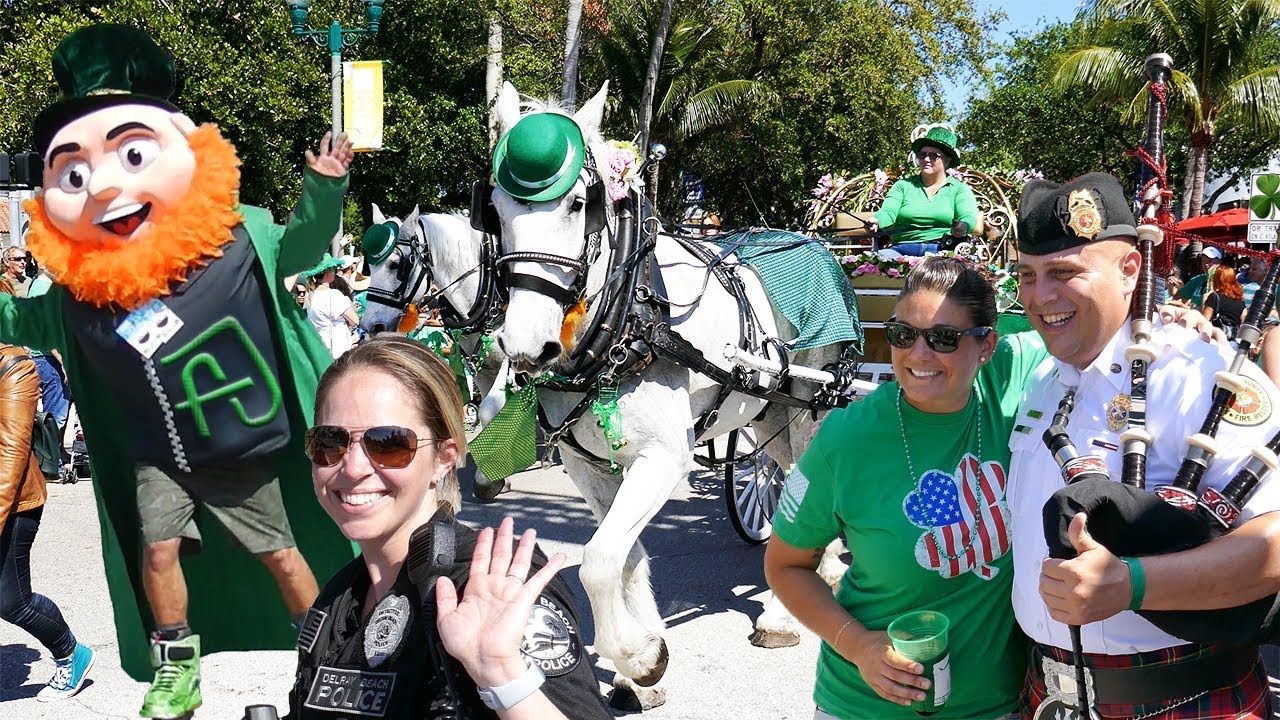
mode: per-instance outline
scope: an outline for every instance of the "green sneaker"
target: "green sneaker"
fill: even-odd
[[[161,720],[172,720],[186,716],[201,706],[199,667],[200,661],[199,635],[192,635],[181,640],[173,641],[163,641],[153,640],[151,647],[151,662],[156,671],[153,681],[144,699],[140,717]]]

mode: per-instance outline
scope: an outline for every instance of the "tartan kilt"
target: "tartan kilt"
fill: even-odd
[[[1167,702],[1136,705],[1120,704],[1104,704],[1097,708],[1099,716],[1105,720],[1140,717],[1149,720],[1270,720],[1270,699],[1266,672],[1260,656],[1254,667],[1234,685],[1211,691],[1191,699],[1172,698]],[[1138,667],[1154,667],[1195,659],[1219,650],[1222,646],[1211,644],[1190,644],[1153,651],[1121,656],[1086,654],[1087,666],[1114,669]],[[1023,720],[1030,720],[1037,708],[1047,695],[1042,668],[1033,662],[1028,665],[1025,698],[1029,698],[1030,705],[1023,708]],[[1070,665],[1073,661],[1071,651],[1040,644],[1041,651],[1054,660]]]

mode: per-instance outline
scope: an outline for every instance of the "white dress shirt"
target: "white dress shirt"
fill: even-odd
[[[1075,406],[1067,429],[1079,453],[1103,457],[1114,482],[1121,479],[1123,450],[1118,432],[1108,427],[1108,406],[1115,397],[1130,392],[1130,367],[1123,354],[1132,341],[1128,322],[1083,372],[1050,357],[1037,368],[1021,401],[1018,420],[1009,442],[1012,453],[1007,498],[1012,515],[1014,566],[1013,604],[1018,622],[1032,640],[1065,649],[1071,648],[1068,627],[1052,619],[1039,593],[1040,570],[1047,554],[1041,510],[1051,494],[1064,485],[1058,466],[1041,438],[1068,387],[1077,386]],[[1212,400],[1214,372],[1228,368],[1235,351],[1225,345],[1204,343],[1195,332],[1177,325],[1161,326],[1158,322],[1151,343],[1158,357],[1148,373],[1146,428],[1155,437],[1147,459],[1147,490],[1173,481],[1186,450],[1185,439],[1199,431]],[[1217,434],[1219,453],[1205,473],[1199,489],[1224,487],[1248,458],[1250,449],[1265,444],[1280,428],[1280,414],[1275,405],[1280,392],[1255,364],[1246,361],[1241,371],[1258,391],[1237,410],[1228,412]],[[1123,655],[1187,644],[1129,611],[1081,628],[1084,652]],[[1280,509],[1280,483],[1271,476],[1264,478],[1243,509],[1237,526],[1262,513]]]

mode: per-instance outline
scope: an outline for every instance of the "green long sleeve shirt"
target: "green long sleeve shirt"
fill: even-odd
[[[881,229],[893,230],[893,244],[912,242],[932,242],[949,233],[956,220],[965,222],[972,230],[977,224],[977,201],[972,189],[962,181],[949,176],[943,186],[930,198],[921,177],[917,175],[896,182],[890,189],[879,211],[874,215]]]

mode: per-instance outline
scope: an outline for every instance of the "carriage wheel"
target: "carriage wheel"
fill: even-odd
[[[729,518],[740,537],[749,544],[755,545],[766,542],[772,533],[772,522],[785,481],[785,473],[773,458],[765,452],[761,452],[749,461],[737,461],[725,464],[725,496]],[[726,457],[743,458],[755,449],[755,435],[749,427],[729,432]],[[739,443],[743,446],[739,453]]]

